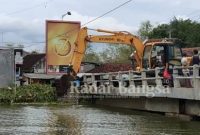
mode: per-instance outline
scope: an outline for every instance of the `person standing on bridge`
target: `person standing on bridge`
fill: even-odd
[[[196,49],[193,50],[192,64],[194,66],[195,65],[199,65],[200,63],[200,58],[198,54],[198,50]]]
[[[190,65],[195,66],[193,65],[199,66],[200,64],[200,58],[198,52],[198,51],[199,50],[195,49],[194,48],[193,53],[192,59]],[[200,68],[199,70],[199,77],[200,75]]]
[[[183,76],[186,77],[186,79],[182,79],[184,80],[184,83],[185,87],[189,87],[188,88],[192,87],[191,84],[190,79],[187,79],[187,77],[191,76],[190,75],[190,71],[188,67],[189,64],[188,63],[187,54],[185,53],[183,53],[183,56],[181,60],[182,68]]]

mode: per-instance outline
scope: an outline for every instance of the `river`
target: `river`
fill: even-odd
[[[136,111],[112,108],[96,107],[83,105],[73,105],[69,106],[65,105],[38,106],[22,105],[13,105],[11,106],[0,106],[0,134],[5,135],[15,134],[24,135],[34,135],[36,134],[53,135],[90,135],[149,135],[195,135],[200,134],[200,123],[196,121],[182,121],[176,118],[171,118],[163,116],[159,114],[155,114],[151,113]]]

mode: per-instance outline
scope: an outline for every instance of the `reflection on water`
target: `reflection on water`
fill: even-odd
[[[30,134],[34,135],[37,134],[60,135],[74,134],[75,135],[100,135],[104,134],[111,135],[111,134],[118,135],[134,134],[139,135],[175,135],[173,134],[182,135],[182,134],[189,135],[187,134],[195,135],[200,134],[200,126],[199,122],[192,122],[182,121],[175,118],[169,118],[156,114],[128,110],[94,107],[85,106],[79,105],[74,106],[1,106],[0,111],[0,134],[6,135],[7,134],[19,134],[25,135]]]

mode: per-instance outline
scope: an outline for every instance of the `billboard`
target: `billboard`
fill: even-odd
[[[4,50],[0,50],[0,88],[4,87],[8,87],[9,86],[14,85],[15,78],[14,57],[14,50],[12,49],[2,49]]]
[[[60,68],[62,67],[70,64],[72,57],[73,52],[74,50],[75,44],[74,44],[78,35],[79,29],[80,31],[80,22],[73,22],[59,21],[55,21],[49,20],[47,21],[46,22],[46,44],[47,64],[47,73],[54,72],[58,73],[64,71]]]

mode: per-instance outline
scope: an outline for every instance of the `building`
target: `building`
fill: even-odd
[[[44,54],[39,54],[35,53],[33,54],[29,54],[24,57],[23,60],[24,61],[22,71],[23,69],[23,73],[44,73],[42,74],[46,73],[46,64],[45,59],[46,55]]]
[[[52,84],[52,80],[57,76],[51,75],[46,74],[46,55],[44,53],[40,54],[36,53],[31,53],[33,54],[29,54],[24,57],[23,60],[24,61],[22,69],[23,73],[23,81],[25,85],[36,83]]]
[[[22,74],[21,70],[23,62],[23,53],[24,53],[22,48],[14,48],[4,47],[0,47],[0,58],[1,56],[0,63],[0,87],[7,87],[14,84],[18,86],[21,84]]]

